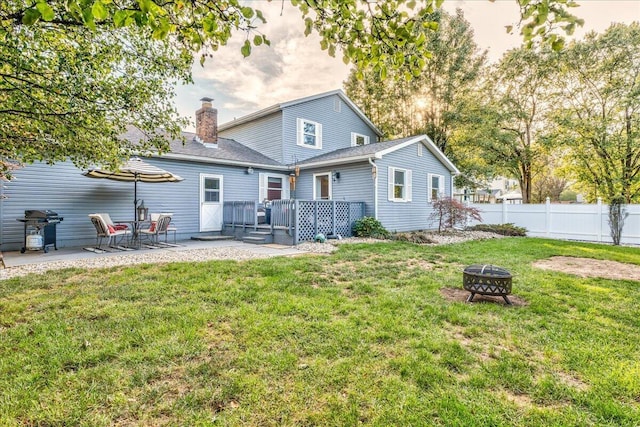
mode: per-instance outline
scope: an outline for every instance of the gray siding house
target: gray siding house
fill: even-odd
[[[342,91],[337,90],[276,105],[218,126],[217,111],[206,97],[196,115],[196,133],[183,133],[184,140],[172,141],[170,152],[145,158],[147,162],[181,176],[185,180],[175,183],[138,183],[138,197],[151,212],[172,212],[178,238],[188,238],[204,233],[219,232],[264,242],[294,243],[312,238],[318,232],[349,235],[353,220],[363,215],[375,216],[390,231],[404,231],[430,228],[427,219],[431,211],[431,200],[442,195],[451,196],[453,175],[459,172],[426,135],[380,142],[381,133]],[[14,180],[0,189],[0,228],[0,250],[17,250],[23,245],[23,224],[15,219],[23,217],[26,209],[48,209],[59,213],[64,219],[57,227],[57,247],[91,245],[95,240],[95,230],[88,217],[90,213],[107,212],[115,219],[130,219],[133,215],[133,183],[88,179],[70,161],[52,165],[34,163],[16,171]],[[124,136],[134,141],[145,137],[136,129],[129,129]]]

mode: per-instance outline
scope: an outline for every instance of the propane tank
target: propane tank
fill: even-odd
[[[30,250],[39,250],[43,249],[43,236],[37,232],[36,231],[32,231],[27,237],[26,242],[26,248]]]

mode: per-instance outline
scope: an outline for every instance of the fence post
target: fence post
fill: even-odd
[[[315,237],[318,233],[318,201],[314,201],[313,203],[314,209],[314,240],[315,238]]]
[[[299,211],[300,213],[299,204],[299,200],[295,198],[293,206],[294,213],[289,212],[289,218],[290,228],[293,223],[294,246],[298,244],[299,236]]]
[[[506,224],[507,222],[507,204],[506,200],[503,199],[502,206],[502,224]]]
[[[598,242],[602,242],[602,200],[599,196],[597,199],[597,222],[598,220],[597,229],[597,240]]]
[[[546,197],[545,204],[545,234],[548,238],[549,237],[551,233],[551,208],[550,197]]]
[[[332,235],[335,237],[337,233],[336,226],[337,216],[336,207],[337,209],[337,204],[335,200],[333,200],[332,203]]]

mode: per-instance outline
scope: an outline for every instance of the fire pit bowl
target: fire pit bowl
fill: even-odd
[[[472,302],[475,294],[495,296],[502,296],[506,304],[511,305],[511,301],[506,297],[511,293],[512,285],[512,275],[506,269],[490,265],[480,265],[477,264],[466,267],[463,271],[463,288],[471,293],[467,299],[467,302]]]

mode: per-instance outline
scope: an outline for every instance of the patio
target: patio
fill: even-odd
[[[222,260],[243,260],[247,259],[297,255],[303,252],[294,247],[274,244],[262,245],[254,245],[235,240],[213,240],[209,241],[195,240],[178,240],[177,245],[172,247],[150,249],[146,248],[130,251],[111,250],[113,252],[96,253],[87,251],[80,247],[70,247],[60,248],[56,251],[52,250],[47,253],[40,251],[29,251],[23,254],[18,251],[2,252],[3,257],[6,268],[0,268],[0,280],[23,275],[33,272],[40,273],[51,270],[76,267],[89,268],[100,268],[135,264],[177,262],[195,262],[215,259]]]

